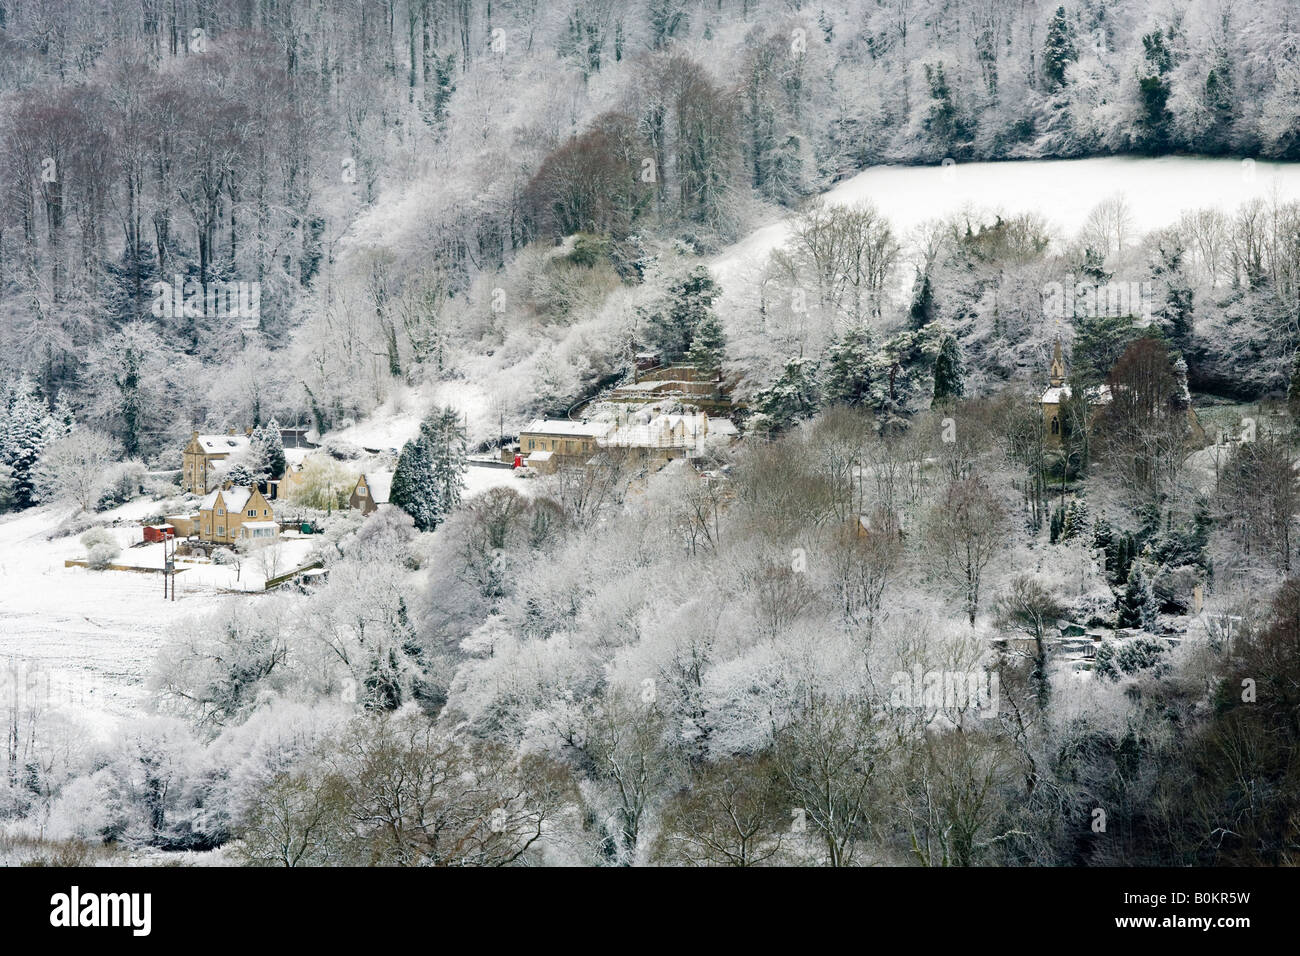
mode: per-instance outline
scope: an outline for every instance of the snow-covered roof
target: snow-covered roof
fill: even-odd
[[[253,489],[249,486],[234,486],[228,489],[217,489],[210,492],[204,498],[200,504],[200,510],[210,510],[215,508],[217,496],[221,494],[226,510],[235,512],[242,511],[251,497]]]
[[[247,449],[249,445],[249,437],[245,435],[197,435],[197,441],[207,454],[233,454]]]
[[[241,527],[245,529],[260,529],[269,528],[273,529],[278,527],[277,523],[273,521],[247,521],[242,523]]]
[[[362,474],[359,484],[363,481],[367,488],[369,497],[378,504],[385,504],[389,502],[393,473],[388,471],[379,471],[375,470]]]
[[[1057,405],[1070,398],[1072,391],[1069,385],[1050,386],[1042,393],[1041,404]],[[1087,392],[1088,400],[1094,404],[1109,404],[1112,399],[1111,388],[1105,384],[1089,388]]]
[[[552,456],[554,452],[548,451],[537,450],[530,453],[527,459],[529,461],[545,462],[549,460]]]
[[[694,447],[704,439],[708,432],[708,420],[706,415],[701,414],[661,414],[647,420],[642,416],[634,416],[624,425],[607,436],[602,443],[610,446],[641,448]]]
[[[566,420],[554,420],[536,419],[523,429],[522,433],[575,437],[599,437],[608,433],[613,428],[612,424],[605,422],[578,422]]]

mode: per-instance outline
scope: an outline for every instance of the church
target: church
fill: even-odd
[[[1040,399],[1044,423],[1045,442],[1050,446],[1060,447],[1063,435],[1062,406],[1072,395],[1071,386],[1065,383],[1066,369],[1059,338],[1054,345],[1053,356],[1049,371],[1049,385],[1043,392]],[[1206,434],[1192,405],[1191,396],[1187,383],[1187,367],[1185,361],[1179,356],[1173,367],[1182,387],[1182,407],[1186,408],[1187,428],[1185,437],[1189,447],[1195,448],[1203,447],[1206,442]],[[1093,416],[1099,407],[1112,403],[1113,395],[1110,385],[1103,384],[1087,389],[1087,400]]]
[[[1053,356],[1049,371],[1049,385],[1042,394],[1040,401],[1044,419],[1044,434],[1049,445],[1059,446],[1062,441],[1062,404],[1072,396],[1071,386],[1065,383],[1066,369],[1060,342],[1057,338],[1054,347]],[[1088,402],[1093,406],[1109,404],[1112,398],[1110,387],[1104,384],[1087,389]]]

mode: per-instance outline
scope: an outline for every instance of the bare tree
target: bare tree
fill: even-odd
[[[780,854],[790,823],[788,800],[783,799],[775,769],[770,758],[734,758],[715,764],[706,764],[693,773],[686,787],[671,798],[662,816],[653,854],[657,861],[674,864],[749,867],[771,861]]]
[[[791,800],[796,829],[806,826],[821,843],[826,864],[836,867],[852,865],[865,841],[870,839],[882,823],[888,782],[884,770],[896,744],[864,700],[836,699],[815,692],[810,694],[798,716],[776,735],[773,756]]]
[[[1033,676],[1040,710],[1046,710],[1050,690],[1048,650],[1046,641],[1047,629],[1064,611],[1054,592],[1029,574],[1018,574],[1011,582],[1007,590],[995,602],[995,613],[998,627],[1017,630],[1029,636],[1034,641]]]
[[[111,439],[95,431],[81,428],[47,445],[41,454],[38,464],[38,482],[45,497],[50,500],[73,502],[87,512],[93,509],[104,481],[106,469],[116,458],[117,447]]]
[[[1005,547],[1009,523],[1005,508],[979,476],[951,482],[931,510],[927,531],[931,551],[936,557],[936,571],[961,593],[970,624],[974,626],[978,611],[984,570],[995,556]]]

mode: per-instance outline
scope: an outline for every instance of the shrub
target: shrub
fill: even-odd
[[[121,549],[115,537],[108,529],[101,527],[95,527],[85,532],[81,537],[81,542],[87,550],[87,563],[90,568],[102,571],[120,555]]]
[[[143,464],[138,461],[125,461],[113,465],[106,470],[96,506],[96,510],[103,511],[129,502],[142,493],[148,480],[148,475]]]

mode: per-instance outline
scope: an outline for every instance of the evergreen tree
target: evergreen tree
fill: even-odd
[[[1162,245],[1159,251],[1159,259],[1154,266],[1153,275],[1162,281],[1165,287],[1164,301],[1157,313],[1166,334],[1173,345],[1185,354],[1190,350],[1194,321],[1194,294],[1181,265],[1185,252],[1181,247]]]
[[[1135,146],[1154,154],[1164,153],[1170,145],[1173,115],[1168,106],[1172,90],[1169,74],[1173,66],[1173,55],[1169,40],[1160,28],[1142,37],[1146,67],[1143,75],[1139,77],[1139,97],[1141,108]]]
[[[909,316],[912,328],[919,329],[926,325],[934,319],[934,304],[932,283],[928,272],[923,272],[918,277],[909,311]]]
[[[1068,21],[1065,10],[1063,5],[1056,10],[1049,24],[1043,54],[1043,71],[1050,90],[1058,89],[1065,85],[1067,65],[1077,59],[1073,29]]]
[[[466,433],[458,414],[453,408],[448,407],[437,412],[421,426],[422,437],[427,446],[431,467],[431,474],[438,503],[435,526],[460,503],[464,484],[465,460],[467,440]]]
[[[711,306],[720,293],[720,289],[706,266],[698,266],[684,277],[674,282],[669,288],[667,302],[649,318],[647,332],[652,344],[668,354],[664,357],[686,353],[690,350],[696,329],[711,313]]]
[[[1084,534],[1087,529],[1089,514],[1089,510],[1086,499],[1079,497],[1071,501],[1065,510],[1061,531],[1061,541],[1067,541],[1079,537]]]
[[[1155,623],[1158,608],[1140,562],[1134,561],[1129,572],[1125,590],[1119,601],[1119,611],[1118,626],[1122,628],[1140,628],[1148,631]]]
[[[441,505],[433,472],[433,464],[426,441],[425,431],[422,426],[420,435],[405,444],[399,456],[390,489],[390,503],[402,509],[413,518],[416,528],[421,531],[432,530],[436,525],[441,514]]]
[[[721,323],[710,309],[701,318],[693,334],[690,348],[687,353],[687,361],[711,379],[718,378],[725,355],[726,339]]]
[[[930,135],[934,149],[938,151],[936,158],[963,158],[969,151],[972,132],[972,124],[959,107],[942,62],[924,64],[923,68],[930,95],[930,103],[922,122],[923,128]]]
[[[411,515],[418,531],[432,530],[460,503],[464,482],[466,435],[457,412],[450,407],[436,411],[422,422],[418,436],[406,443],[399,457],[390,490],[390,502]]]
[[[841,340],[832,343],[827,352],[826,368],[822,382],[826,403],[852,406],[874,405],[873,390],[877,388],[880,369],[877,359],[874,335],[869,327],[863,325],[849,329]]]
[[[258,477],[248,463],[244,461],[237,461],[225,472],[224,479],[233,485],[239,487],[252,486],[258,482]]]
[[[1104,570],[1110,572],[1113,566],[1113,539],[1111,527],[1104,517],[1098,517],[1094,523],[1092,539],[1092,548],[1100,552],[1103,556]]]
[[[258,473],[260,481],[280,478],[286,473],[287,463],[280,427],[273,417],[269,422],[254,429],[250,444],[256,464],[253,469]]]
[[[20,382],[14,386],[7,414],[0,429],[0,461],[10,469],[11,493],[15,507],[24,508],[35,504],[38,498],[34,472],[41,453],[58,429],[52,422],[47,404],[36,396],[30,382]]]
[[[935,362],[934,371],[934,389],[932,405],[937,407],[962,396],[964,392],[963,373],[958,345],[955,336],[949,335],[944,338]]]
[[[6,464],[0,462],[0,515],[15,506],[12,469]]]
[[[261,445],[267,473],[274,479],[282,478],[289,465],[289,460],[285,456],[285,438],[279,431],[279,423],[273,418],[261,428]]]
[[[771,428],[779,430],[812,416],[818,408],[818,402],[815,364],[805,359],[795,359],[786,363],[782,376],[773,384],[755,395],[754,404],[756,410],[766,418]]]

